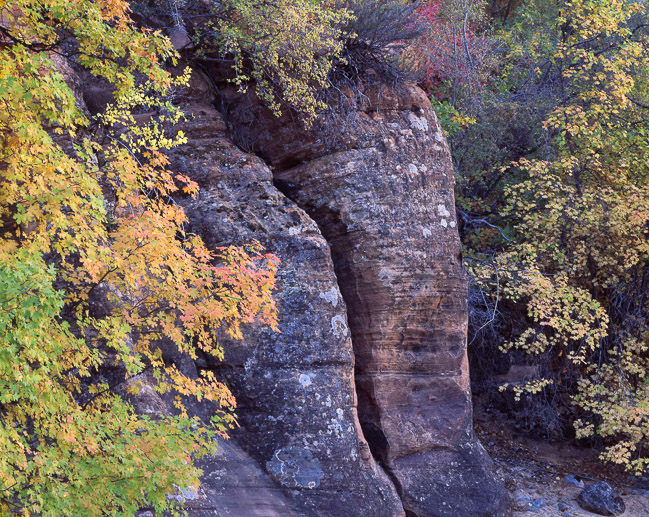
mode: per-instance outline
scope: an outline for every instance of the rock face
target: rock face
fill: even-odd
[[[274,174],[260,158],[240,150],[231,141],[222,118],[214,108],[210,85],[196,74],[189,92],[179,99],[191,119],[182,128],[189,142],[173,152],[171,167],[200,183],[199,198],[178,200],[185,206],[193,232],[200,234],[210,248],[258,241],[282,260],[276,296],[281,333],[252,324],[241,342],[221,340],[226,356],[222,363],[206,357],[188,365],[187,358],[172,357],[184,371],[213,370],[231,389],[237,400],[240,427],[216,457],[203,459],[204,478],[200,489],[182,494],[191,516],[266,517],[394,517],[401,516],[504,517],[509,515],[504,489],[494,479],[489,458],[473,435],[466,351],[466,282],[461,268],[459,239],[455,227],[452,171],[448,150],[432,108],[421,91],[411,88],[401,92],[375,88],[364,93],[365,103],[340,124],[305,133],[301,127],[273,118],[256,104],[246,105],[236,94],[229,98],[233,125],[274,166]],[[141,411],[165,413],[170,407],[153,393],[135,403]],[[83,96],[101,105],[109,93],[85,89]],[[209,415],[210,407],[195,403],[195,414]]]
[[[320,128],[307,134],[297,126],[272,121],[262,107],[242,101],[230,109],[236,124],[247,128],[248,140],[273,165],[276,184],[315,220],[330,245],[338,281],[347,309],[356,362],[356,380],[360,424],[374,454],[394,481],[408,516],[503,516],[509,514],[505,489],[493,478],[491,461],[472,432],[472,413],[466,352],[467,286],[461,263],[461,251],[454,212],[453,175],[449,150],[431,105],[420,90],[410,86],[402,91],[374,88],[365,92],[365,103],[348,119],[337,125],[338,138],[327,147],[328,130]]]
[[[193,517],[302,517],[282,491],[281,487],[272,481],[253,459],[231,440],[227,441],[219,440],[219,445],[215,456],[203,458],[196,463],[203,471],[203,476],[199,487],[190,487],[174,497],[181,500],[187,513]],[[164,399],[147,384],[148,375],[144,374],[137,379],[145,381],[138,396],[131,399],[136,410],[140,413],[158,415],[173,413],[172,397]],[[143,508],[136,517],[155,517],[152,509]],[[209,408],[203,406],[192,408],[200,413]]]
[[[173,168],[187,174],[200,184],[201,190],[197,200],[183,200],[193,231],[201,235],[210,248],[228,244],[242,244],[257,240],[281,260],[278,288],[275,297],[279,308],[281,333],[256,326],[245,329],[245,339],[240,342],[221,341],[226,355],[223,363],[206,357],[197,363],[197,368],[212,369],[230,387],[238,402],[237,414],[241,428],[232,433],[233,440],[258,466],[241,469],[242,458],[238,463],[216,459],[226,475],[205,477],[206,490],[218,495],[228,493],[222,484],[245,474],[251,482],[245,490],[246,481],[236,482],[242,506],[225,512],[217,505],[211,506],[211,514],[241,516],[266,515],[339,516],[344,515],[402,517],[404,511],[393,484],[373,459],[358,423],[354,385],[353,354],[344,301],[339,292],[328,246],[316,225],[304,212],[274,187],[270,170],[260,159],[241,151],[227,138],[221,116],[208,104],[189,104],[183,109],[195,117],[183,127],[189,143],[174,153]],[[257,490],[268,491],[268,484],[277,487],[281,499],[275,501],[271,512]],[[263,484],[255,473],[261,467],[268,476]],[[200,97],[201,85],[195,83],[191,97]],[[212,462],[207,463],[208,470],[215,472]],[[252,511],[251,500],[260,503]]]

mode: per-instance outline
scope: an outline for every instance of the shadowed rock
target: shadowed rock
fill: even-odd
[[[624,501],[607,482],[598,482],[584,488],[580,493],[577,499],[579,506],[588,511],[605,516],[617,516],[623,514],[626,510]]]

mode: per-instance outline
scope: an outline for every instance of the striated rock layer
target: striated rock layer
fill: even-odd
[[[264,162],[232,145],[221,117],[210,103],[215,99],[208,84],[196,73],[191,90],[179,99],[192,118],[183,127],[189,143],[174,152],[172,166],[201,184],[199,198],[179,200],[186,208],[193,232],[199,233],[210,247],[259,241],[282,260],[276,297],[280,314],[281,334],[256,325],[246,329],[243,342],[222,341],[226,354],[224,363],[205,357],[195,364],[186,357],[166,357],[186,372],[212,368],[230,387],[237,398],[240,427],[215,457],[201,460],[205,473],[200,490],[183,494],[190,516],[285,517],[508,516],[503,488],[492,477],[490,461],[473,435],[466,354],[466,288],[453,209],[453,179],[448,150],[431,106],[418,89],[396,92],[389,89],[366,91],[365,104],[340,122],[309,133],[286,119],[275,119],[257,105],[234,94],[229,99],[234,125],[275,168],[275,180],[294,202],[273,186],[273,174]],[[171,410],[168,403],[146,388],[135,405],[143,412],[163,414]],[[100,107],[111,95],[104,87],[85,80],[80,87],[87,104]],[[204,402],[191,407],[196,414],[207,416],[211,410]]]
[[[236,125],[244,129],[249,143],[274,166],[274,177],[279,187],[317,222],[331,248],[338,282],[347,307],[356,363],[356,382],[360,423],[373,452],[395,483],[408,516],[446,516],[451,517],[504,516],[509,513],[505,489],[493,476],[492,463],[472,432],[472,415],[466,347],[467,285],[461,262],[461,250],[456,224],[453,193],[454,177],[447,144],[432,107],[421,90],[411,87],[400,90],[374,87],[364,91],[364,101],[357,111],[306,134],[298,125],[272,119],[264,109],[247,99],[233,100],[229,111]],[[347,515],[371,515],[358,510]]]
[[[226,450],[223,457],[207,461],[202,499],[187,504],[191,515],[265,516],[269,515],[397,517],[405,514],[393,484],[372,457],[357,420],[354,381],[354,360],[344,301],[340,295],[328,246],[315,223],[305,213],[273,186],[271,170],[258,158],[240,151],[227,137],[221,117],[210,104],[186,104],[183,109],[194,117],[182,127],[189,143],[174,152],[173,167],[199,183],[201,190],[197,200],[184,200],[192,231],[201,235],[209,248],[257,240],[281,260],[276,300],[279,308],[281,334],[259,326],[246,327],[243,342],[221,340],[226,355],[223,363],[206,357],[195,366],[211,369],[229,386],[238,401],[237,414],[241,428],[232,433],[234,445]],[[196,81],[189,99],[208,97],[205,83]],[[231,486],[236,489],[228,505],[223,506]],[[264,481],[259,475],[259,466],[267,473]],[[262,496],[273,492],[273,500]],[[258,466],[248,464],[251,457]]]

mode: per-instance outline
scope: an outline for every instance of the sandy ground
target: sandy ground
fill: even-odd
[[[477,420],[476,425],[476,432],[495,463],[498,474],[504,481],[510,492],[514,506],[514,517],[591,517],[597,515],[582,509],[578,506],[576,499],[581,489],[566,482],[566,475],[577,475],[586,485],[599,481],[606,481],[623,497],[626,507],[623,517],[649,517],[649,479],[641,479],[628,475],[613,466],[605,465],[597,459],[596,453],[564,444],[553,445],[540,441],[515,436],[510,432],[511,426]],[[537,501],[538,509],[530,508],[530,504],[539,499],[543,499],[543,504]]]

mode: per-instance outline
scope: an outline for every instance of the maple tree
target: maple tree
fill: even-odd
[[[163,360],[162,343],[194,358],[198,349],[221,357],[214,330],[223,327],[231,336],[240,337],[242,323],[258,320],[275,328],[277,321],[272,295],[277,261],[254,244],[247,248],[228,247],[211,253],[198,237],[184,233],[184,211],[172,201],[173,194],[194,195],[198,187],[188,178],[169,171],[165,151],[185,140],[181,132],[172,137],[165,129],[182,115],[167,97],[170,87],[187,82],[187,73],[175,79],[162,66],[176,57],[165,36],[133,24],[124,0],[3,0],[0,5],[0,334],[0,511],[13,514],[68,515],[131,514],[141,506],[176,511],[175,491],[197,485],[199,472],[190,459],[214,451],[216,435],[222,435],[233,422],[234,401],[228,389],[209,372],[192,379]],[[115,101],[99,117],[93,131],[66,77],[67,59],[113,84]],[[125,394],[138,395],[144,376],[157,393],[175,396],[173,415],[158,415],[155,419],[135,413]],[[213,401],[220,408],[208,423],[190,416],[182,403],[182,395]],[[109,380],[99,372],[108,367],[120,371],[121,381]],[[133,115],[136,110],[149,114],[144,122]]]
[[[646,6],[639,2],[583,0],[559,1],[531,0],[505,8],[507,24],[494,23],[493,36],[502,50],[498,72],[491,71],[481,92],[479,108],[461,97],[454,107],[475,119],[450,136],[455,162],[459,171],[458,198],[468,269],[479,295],[474,301],[480,318],[474,332],[498,323],[510,336],[500,336],[502,350],[527,355],[525,361],[538,365],[542,374],[529,384],[509,386],[517,400],[530,394],[556,401],[550,410],[557,421],[568,415],[579,438],[601,437],[605,446],[601,458],[624,465],[638,474],[647,471],[646,445],[649,439],[648,357],[647,310],[648,204],[647,82],[649,34],[646,23]],[[497,315],[504,310],[511,314],[507,325]],[[447,90],[441,92],[447,100],[452,94]]]
[[[539,294],[529,296],[530,317],[542,327],[528,332],[513,345],[520,347],[536,347],[543,338],[543,349],[561,350],[567,360],[581,372],[575,402],[584,416],[576,422],[578,436],[586,437],[596,432],[610,444],[602,456],[642,474],[648,461],[639,453],[649,438],[649,401],[645,387],[648,377],[647,334],[640,322],[645,316],[644,288],[638,281],[647,266],[649,224],[647,169],[646,109],[647,34],[641,21],[646,15],[646,7],[636,2],[617,1],[605,3],[581,0],[563,3],[556,18],[557,44],[550,57],[555,63],[559,93],[557,106],[550,112],[543,125],[554,141],[552,158],[521,159],[516,166],[523,174],[521,181],[505,189],[517,218],[515,254],[535,263],[539,274],[521,286],[551,281]],[[540,296],[557,300],[542,303]],[[568,310],[556,311],[561,304]]]

